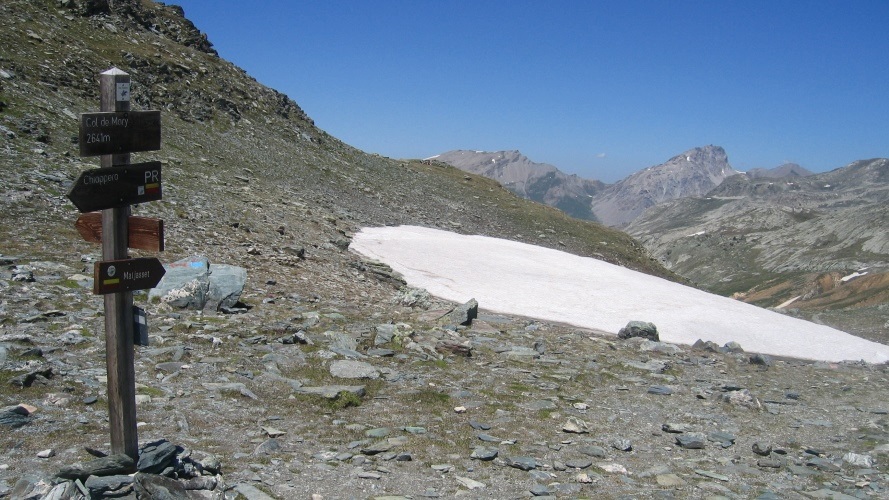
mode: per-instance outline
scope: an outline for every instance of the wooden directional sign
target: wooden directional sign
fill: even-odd
[[[161,162],[147,162],[137,164],[88,170],[82,173],[67,196],[81,212],[89,212],[112,208],[118,208],[139,203],[154,201],[162,199],[161,178]]]
[[[100,295],[133,291],[153,288],[157,285],[165,273],[164,267],[157,258],[137,258],[131,259],[96,262],[94,266],[94,282],[93,293]]]
[[[107,112],[85,113],[81,114],[79,135],[80,157],[159,150],[161,140],[160,111],[129,111],[127,112]]]
[[[151,251],[164,251],[164,225],[163,220],[143,217],[128,216],[128,248]],[[94,243],[102,243],[102,214],[98,212],[91,212],[80,215],[75,223],[75,227],[84,240]]]

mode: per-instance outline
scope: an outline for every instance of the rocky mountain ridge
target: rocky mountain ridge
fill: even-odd
[[[593,196],[604,188],[605,184],[599,181],[583,179],[575,175],[567,175],[552,165],[533,162],[518,151],[484,152],[480,151],[454,150],[430,158],[453,166],[468,172],[495,180],[508,189],[521,196],[559,209],[571,216],[579,219],[596,220],[589,203]]]
[[[351,233],[366,225],[413,224],[520,240],[597,258],[676,279],[628,236],[521,199],[494,182],[433,161],[394,160],[360,152],[316,127],[292,99],[264,86],[212,52],[180,9],[143,0],[6,0],[0,6],[0,210],[0,469],[0,498],[212,498],[216,499],[510,497],[526,496],[667,498],[671,497],[802,498],[847,495],[879,497],[889,493],[889,439],[887,367],[854,362],[814,363],[744,353],[737,343],[684,347],[491,313],[481,303],[476,317],[408,286],[388,268],[348,252]],[[133,154],[133,160],[162,162],[164,200],[133,207],[134,215],[163,218],[167,235],[163,263],[194,255],[247,269],[247,281],[236,314],[173,308],[136,292],[136,303],[147,310],[149,345],[135,352],[140,460],[96,456],[110,452],[102,298],[89,293],[93,263],[101,257],[97,245],[83,241],[72,225],[78,214],[65,195],[78,175],[98,162],[77,156],[78,113],[98,111],[98,73],[116,65],[132,75],[133,108],[162,110],[162,150]]]
[[[738,173],[730,165],[724,150],[716,145],[690,149],[660,165],[646,168],[610,185],[565,174],[552,165],[532,162],[517,151],[490,152],[457,150],[437,155],[435,159],[464,170],[496,180],[509,189],[526,198],[556,207],[575,217],[598,221],[608,226],[619,227],[625,226],[646,209],[661,202],[689,196],[701,196],[727,178]]]
[[[845,330],[883,342],[889,340],[889,290],[886,285],[889,268],[889,244],[887,222],[889,218],[889,159],[860,160],[830,172],[803,177],[756,178],[740,175],[729,178],[705,196],[672,201],[645,212],[626,229],[671,269],[720,294],[736,296],[763,306],[788,308],[830,324],[845,324]]]
[[[670,200],[703,195],[718,185],[727,178],[738,173],[729,165],[727,155],[723,147],[711,146],[694,148],[672,158],[664,163],[635,173],[607,188],[592,202],[593,211],[602,222],[610,226],[623,227],[631,222],[648,208]]]

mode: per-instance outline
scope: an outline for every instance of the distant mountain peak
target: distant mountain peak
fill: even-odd
[[[739,173],[729,163],[725,150],[721,146],[709,145],[693,148],[671,158],[664,163],[641,170],[610,186],[596,197],[592,205],[596,217],[605,224],[613,226],[623,226],[631,222],[645,210],[650,207],[666,201],[692,196],[702,196],[721,183],[727,178]]]
[[[727,153],[721,146],[707,145],[708,146],[695,147],[671,158],[668,162],[675,160],[681,161],[683,158],[687,161],[698,161],[713,157],[721,157],[727,159]]]
[[[576,218],[595,220],[590,208],[590,198],[606,186],[602,182],[565,174],[556,167],[550,164],[533,162],[518,150],[493,151],[453,150],[435,156],[434,159],[449,164],[462,170],[493,179],[520,196],[558,208]]]

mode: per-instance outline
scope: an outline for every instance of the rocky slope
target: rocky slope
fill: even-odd
[[[533,162],[518,151],[503,151],[491,152],[460,150],[454,150],[432,157],[436,160],[469,172],[495,180],[508,189],[525,198],[555,207],[576,218],[591,220],[596,220],[590,206],[590,199],[605,187],[602,182],[580,178],[576,175],[567,175],[553,165]]]
[[[318,129],[293,100],[262,85],[214,54],[208,41],[176,8],[139,0],[8,0],[0,3],[0,210],[0,451],[0,497],[43,498],[56,488],[53,498],[135,496],[160,499],[165,488],[180,498],[241,498],[510,497],[545,494],[567,497],[659,497],[808,498],[828,495],[885,496],[888,490],[887,367],[853,363],[829,364],[769,359],[703,343],[698,350],[641,341],[620,341],[603,333],[484,313],[466,325],[447,312],[453,307],[406,287],[392,271],[348,253],[349,235],[361,226],[411,223],[528,241],[671,276],[629,237],[518,198],[494,182],[436,162],[400,161],[364,154]],[[134,109],[162,109],[162,151],[134,154],[133,161],[162,161],[164,200],[134,207],[136,215],[161,217],[166,225],[165,263],[196,253],[249,271],[240,314],[171,309],[137,294],[136,303],[148,310],[150,346],[137,348],[135,366],[140,440],[144,456],[160,457],[136,476],[79,475],[109,444],[102,300],[87,289],[99,248],[82,240],[72,226],[77,214],[65,195],[75,177],[98,162],[77,157],[77,113],[98,110],[97,74],[116,65],[133,76]],[[81,481],[59,482],[58,473]]]
[[[716,292],[727,295],[732,294],[766,307],[777,307],[794,298],[784,307],[883,343],[889,341],[889,293],[885,278],[889,265],[889,242],[887,229],[889,194],[889,159],[861,160],[833,171],[812,176],[778,179],[759,179],[741,175],[729,178],[705,197],[680,200],[668,203],[644,213],[626,229],[638,238],[669,268]]]

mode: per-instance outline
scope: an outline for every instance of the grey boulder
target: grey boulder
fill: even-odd
[[[246,283],[247,274],[245,268],[222,264],[211,264],[205,256],[193,256],[165,265],[166,273],[157,286],[149,292],[149,300],[157,299],[174,307],[198,310],[210,309],[219,311],[229,309],[237,304]]]
[[[639,337],[654,341],[659,341],[659,335],[657,331],[657,328],[653,323],[641,321],[631,321],[617,333],[620,339],[626,339]]]

